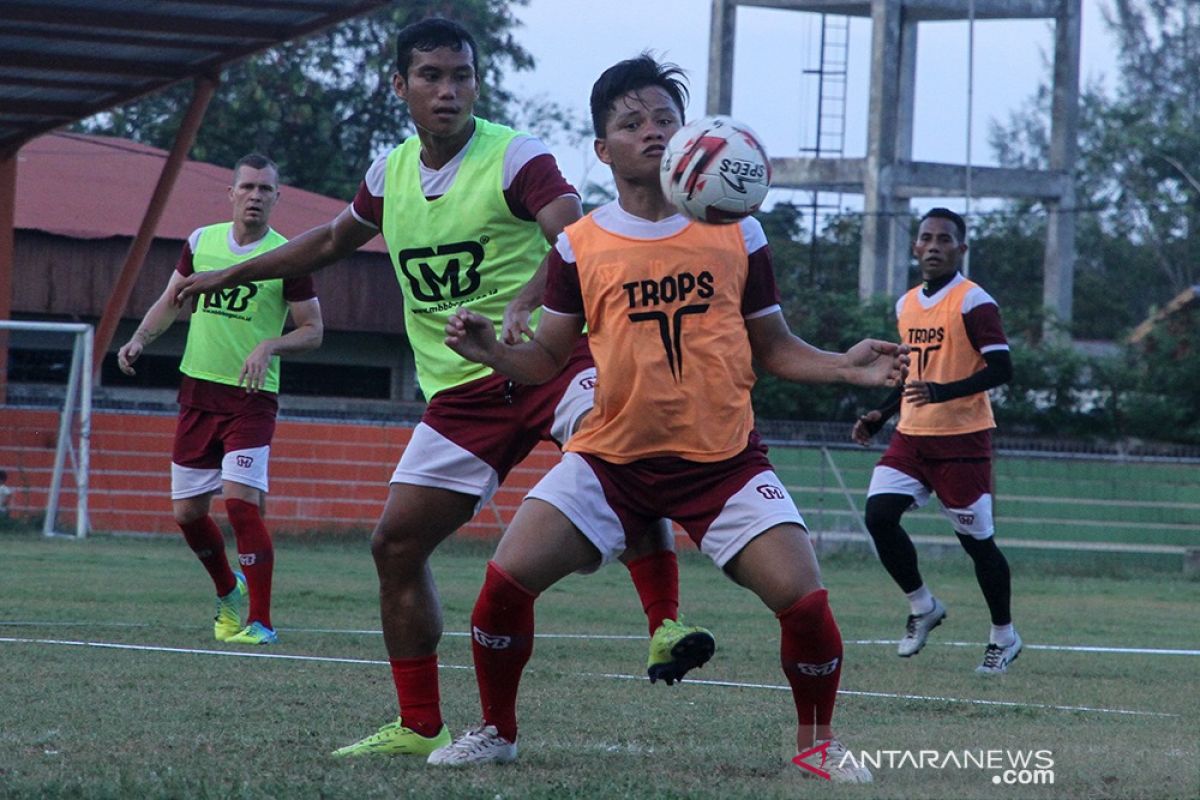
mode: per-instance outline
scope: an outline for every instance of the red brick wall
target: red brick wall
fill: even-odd
[[[389,478],[411,434],[411,428],[381,425],[279,421],[272,448],[267,522],[273,532],[323,531],[372,528],[383,507]],[[105,412],[92,415],[89,514],[93,531],[175,533],[170,500],[170,454],[175,421],[174,415]],[[54,411],[17,409],[0,406],[0,467],[8,471],[8,484],[14,491],[10,507],[14,517],[43,513],[51,478],[59,417]],[[494,499],[463,531],[471,536],[496,537],[502,532],[524,494],[559,457],[553,445],[543,444],[515,469]],[[59,530],[72,531],[76,498],[73,478],[67,477],[60,505]],[[223,503],[213,503],[214,515],[223,519]]]

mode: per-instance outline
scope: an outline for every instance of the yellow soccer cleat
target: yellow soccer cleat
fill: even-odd
[[[251,623],[235,635],[226,640],[228,643],[237,644],[264,645],[279,643],[275,630],[267,627],[256,621]]]
[[[449,730],[444,724],[434,737],[425,737],[404,726],[401,719],[397,717],[396,721],[383,725],[377,732],[351,744],[333,751],[332,756],[338,758],[371,755],[411,755],[427,757],[434,751],[450,745],[452,740]]]
[[[715,640],[710,631],[698,626],[686,626],[675,620],[666,619],[655,631],[651,639],[647,669],[652,684],[661,678],[670,686],[692,669],[702,667],[715,653]]]
[[[217,641],[227,641],[241,632],[243,628],[241,616],[248,591],[243,573],[235,572],[236,583],[234,589],[224,596],[217,599],[216,612],[214,619],[214,636]]]

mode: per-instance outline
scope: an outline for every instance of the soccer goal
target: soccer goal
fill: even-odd
[[[74,538],[85,538],[88,531],[88,486],[92,401],[92,367],[94,332],[91,324],[0,320],[0,329],[45,334],[73,334],[72,356],[57,433],[54,462],[50,479],[43,530],[44,536],[69,536],[73,534],[58,531],[58,514],[65,479],[68,475],[68,457],[71,463],[69,473],[74,483],[77,503]]]

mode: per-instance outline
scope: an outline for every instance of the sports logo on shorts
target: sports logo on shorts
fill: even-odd
[[[487,648],[497,650],[501,650],[509,648],[512,643],[512,636],[493,635],[486,632],[475,626],[472,626],[472,633],[474,641],[480,645]]]
[[[971,513],[959,513],[956,515],[959,523],[965,526],[970,526],[974,524],[975,520],[975,514]]]
[[[812,677],[822,677],[834,674],[839,666],[840,659],[836,657],[830,661],[819,664],[811,664],[799,662],[794,664],[795,669],[802,674]]]
[[[243,469],[247,469],[251,467],[254,461],[253,457],[246,455],[237,455],[235,458],[235,462],[238,467]]]
[[[786,495],[782,489],[777,486],[769,484],[762,484],[755,487],[755,490],[768,500],[782,500],[786,498]]]

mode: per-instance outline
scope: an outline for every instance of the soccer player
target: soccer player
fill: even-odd
[[[322,315],[311,277],[236,283],[227,291],[205,294],[191,315],[181,370],[183,374],[178,397],[180,408],[172,455],[171,492],[175,519],[187,542],[210,575],[218,595],[214,631],[216,640],[263,646],[278,641],[270,616],[274,549],[260,512],[268,486],[268,462],[278,406],[279,357],[318,348],[323,338]],[[118,350],[119,369],[131,376],[144,347],[168,329],[180,311],[174,299],[188,276],[219,270],[281,246],[286,240],[269,226],[269,217],[279,198],[277,166],[263,155],[249,154],[236,162],[229,194],[234,220],[197,229],[188,239],[164,292],[153,304],[129,341]],[[227,561],[223,536],[209,513],[213,495],[223,493],[227,515],[235,534],[241,572],[234,572]],[[250,600],[245,625],[240,618],[246,593]],[[282,335],[289,312],[296,328]]]
[[[333,754],[338,757],[377,754],[424,756],[451,740],[441,715],[436,649],[442,633],[441,609],[428,560],[436,546],[481,509],[510,471],[540,441],[564,442],[591,406],[595,370],[585,342],[581,341],[556,379],[541,386],[519,385],[453,353],[442,342],[447,317],[462,305],[504,325],[507,335],[518,339],[539,299],[545,276],[538,268],[555,236],[582,213],[578,195],[562,176],[552,155],[539,140],[472,115],[479,93],[478,50],[471,34],[455,22],[433,17],[399,31],[393,90],[408,106],[418,133],[376,161],[369,169],[350,207],[329,223],[296,237],[286,246],[222,274],[199,276],[180,293],[185,296],[255,278],[308,274],[348,255],[381,232],[386,240],[403,295],[406,332],[413,347],[419,384],[429,404],[391,479],[387,501],[371,542],[379,581],[382,624],[401,717]],[[625,558],[652,631],[648,673],[670,683],[711,656],[715,644],[707,631],[678,623],[678,571],[670,529],[656,524],[655,532]]]
[[[910,658],[922,649],[931,630],[946,618],[946,607],[930,591],[920,574],[915,547],[900,523],[905,510],[922,506],[935,493],[962,546],[973,560],[976,577],[987,604],[992,622],[987,648],[977,672],[988,675],[1003,674],[1022,651],[1022,640],[1013,627],[1010,609],[1011,587],[1009,564],[994,539],[991,430],[995,425],[987,391],[1012,379],[1011,358],[997,303],[985,290],[959,273],[962,255],[968,250],[966,224],[960,215],[946,208],[933,208],[922,218],[913,250],[920,264],[923,284],[908,291],[895,305],[901,341],[911,346],[916,378],[892,393],[880,408],[863,413],[852,430],[853,439],[864,446],[897,410],[901,416],[888,448],[873,471],[864,517],[882,564],[909,599],[910,611],[897,655]]]
[[[607,563],[640,537],[648,520],[673,518],[731,579],[755,592],[780,621],[782,663],[799,717],[797,747],[827,746],[826,768],[838,781],[870,781],[870,773],[848,759],[830,727],[842,663],[842,644],[802,518],[768,460],[755,430],[749,392],[755,380],[752,359],[772,374],[798,382],[885,386],[900,381],[907,361],[906,347],[865,339],[843,354],[818,350],[790,333],[781,310],[768,246],[760,224],[752,218],[727,226],[697,224],[675,213],[659,184],[660,162],[669,138],[682,125],[686,93],[679,68],[643,55],[606,69],[593,87],[591,98],[596,154],[612,170],[618,197],[565,229],[551,254],[543,315],[534,340],[513,346],[497,341],[491,321],[464,308],[448,321],[445,340],[452,349],[524,384],[551,380],[567,361],[586,322],[597,367],[596,407],[567,445],[562,461],[530,492],[496,549],[472,615],[473,650],[484,723],[430,756],[430,764],[454,765],[512,761],[517,753],[516,701],[520,677],[533,649],[535,599],[569,573]]]

